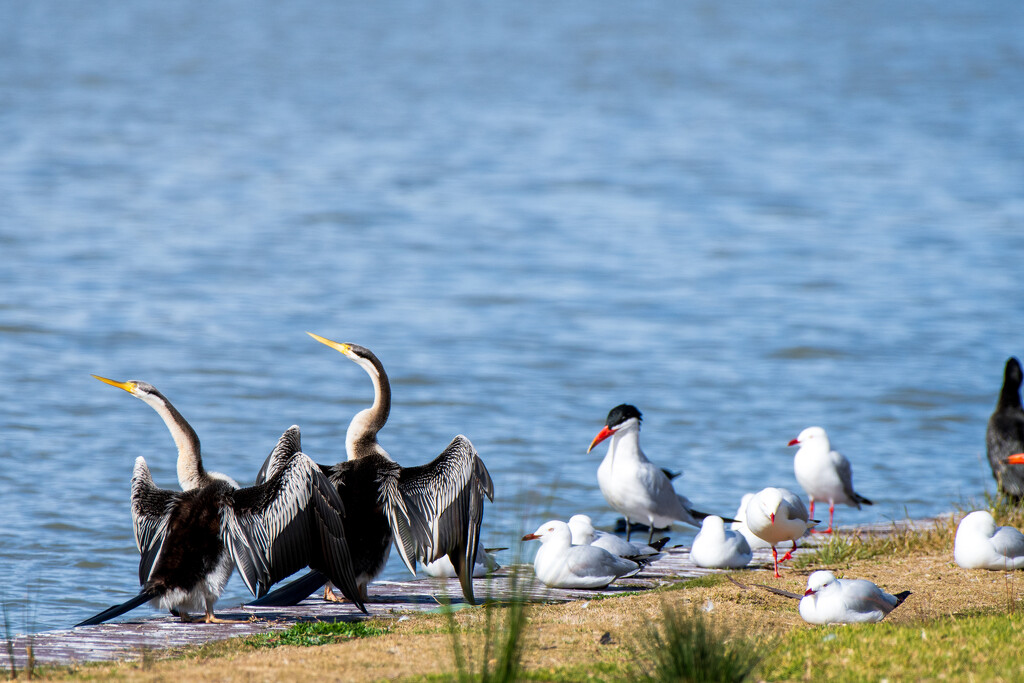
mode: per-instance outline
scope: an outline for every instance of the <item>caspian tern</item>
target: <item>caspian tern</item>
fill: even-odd
[[[604,427],[594,438],[588,449],[588,453],[599,443],[611,437],[608,451],[598,470],[598,481],[602,492],[610,506],[626,518],[627,542],[631,534],[630,521],[645,521],[650,527],[648,545],[652,542],[655,527],[662,528],[669,526],[674,521],[681,521],[699,527],[701,521],[707,514],[693,509],[688,499],[676,493],[669,478],[662,469],[651,463],[640,448],[639,439],[641,413],[634,405],[622,404],[612,409],[609,413]]]

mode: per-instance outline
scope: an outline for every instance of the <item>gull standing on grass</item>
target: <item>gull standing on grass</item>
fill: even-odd
[[[798,437],[789,441],[788,446],[800,445],[794,459],[794,471],[796,478],[809,497],[810,505],[810,516],[814,514],[815,500],[829,501],[829,527],[820,533],[832,533],[834,508],[835,503],[846,504],[860,509],[862,504],[873,505],[872,501],[855,492],[852,483],[852,471],[849,459],[831,448],[829,438],[823,428],[815,426],[804,429]]]
[[[903,603],[911,593],[906,591],[893,595],[882,590],[872,582],[861,579],[837,579],[831,571],[816,571],[809,575],[806,592],[799,605],[800,616],[807,622],[814,624],[839,624],[869,622],[879,622],[896,607]]]
[[[810,519],[806,508],[800,498],[787,489],[771,487],[766,487],[751,498],[746,509],[746,522],[752,533],[769,543],[772,547],[775,578],[781,578],[778,569],[779,560],[775,546],[780,543],[791,541],[794,547],[782,558],[783,562],[791,558],[797,546],[797,540],[805,535],[818,521]]]
[[[693,540],[690,556],[697,566],[708,568],[743,568],[752,560],[752,551],[744,536],[739,532],[725,529],[724,521],[718,516],[710,515],[703,520],[701,530]]]
[[[697,527],[707,514],[694,510],[688,499],[676,493],[667,474],[648,460],[639,445],[639,435],[642,416],[636,406],[622,404],[610,410],[604,427],[594,438],[588,449],[588,454],[599,443],[611,437],[608,451],[598,470],[598,482],[604,496],[611,507],[625,516],[627,542],[630,538],[632,521],[646,522],[650,528],[647,544],[652,544],[654,529],[667,527],[674,521],[682,521]]]
[[[523,536],[522,541],[539,539],[542,544],[535,558],[534,564],[536,577],[547,586],[558,588],[604,588],[618,578],[638,571],[641,565],[636,562],[616,556],[601,548],[587,545],[575,546],[571,544],[571,531],[565,522],[553,520],[544,524],[533,533]]]
[[[997,527],[994,518],[988,510],[978,510],[970,513],[963,518],[958,525],[954,543],[954,559],[959,566],[966,569],[1014,570],[1024,567],[1024,534],[1014,527]]]

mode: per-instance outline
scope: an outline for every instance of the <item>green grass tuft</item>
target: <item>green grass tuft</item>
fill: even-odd
[[[495,602],[488,600],[484,606],[483,646],[481,652],[469,653],[461,635],[463,630],[455,619],[454,611],[445,602],[447,620],[456,672],[450,677],[461,682],[480,681],[484,683],[505,683],[521,680],[523,673],[523,657],[525,650],[525,632],[528,621],[528,583],[532,579],[524,579],[521,566],[514,566],[509,573],[511,598],[502,606]]]
[[[851,561],[869,559],[884,551],[885,543],[875,543],[869,540],[867,542],[860,536],[835,535],[831,537],[823,544],[816,546],[813,551],[794,555],[792,565],[795,569],[816,568],[822,567],[833,568],[848,566]]]
[[[650,625],[633,648],[633,658],[637,668],[635,680],[664,681],[738,682],[748,679],[767,651],[764,643],[734,636],[713,622],[711,617],[695,606],[685,610],[663,603],[661,625]]]
[[[257,648],[271,648],[289,645],[305,647],[317,646],[342,642],[356,638],[379,636],[388,633],[388,628],[374,623],[361,621],[349,622],[344,621],[332,622],[299,622],[285,631],[252,635],[242,639],[246,646]]]
[[[725,574],[721,573],[713,573],[702,576],[689,579],[677,585],[682,589],[700,588],[711,588],[726,583],[728,580]]]

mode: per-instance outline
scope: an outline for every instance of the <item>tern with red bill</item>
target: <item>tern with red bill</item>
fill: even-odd
[[[1022,382],[1022,370],[1017,358],[1012,357],[1007,360],[1004,370],[1004,380],[996,407],[987,424],[986,437],[987,454],[993,474],[1000,491],[1016,500],[1024,499],[1024,467],[1020,466],[1024,461],[1024,408],[1021,401],[1020,390]]]
[[[553,520],[544,524],[533,533],[523,536],[522,540],[540,540],[542,544],[535,558],[534,564],[536,577],[547,586],[559,588],[604,588],[618,578],[639,571],[640,563],[616,556],[601,548],[589,545],[572,546],[570,528],[565,522]]]
[[[652,542],[655,527],[662,528],[669,526],[674,521],[681,521],[698,527],[707,514],[693,509],[688,499],[676,493],[670,479],[663,470],[649,461],[638,444],[642,415],[634,405],[622,404],[611,410],[602,429],[594,438],[587,452],[603,441],[610,438],[609,449],[598,470],[598,481],[602,492],[610,506],[625,517],[628,542],[631,532],[630,521],[643,522],[650,526],[648,545]]]
[[[954,542],[954,560],[960,567],[968,569],[1012,570],[1024,568],[1024,534],[1014,527],[997,527],[994,518],[988,510],[980,510],[969,513],[959,522]]]
[[[782,488],[768,487],[755,494],[748,503],[745,513],[746,523],[751,532],[771,545],[773,557],[775,578],[779,578],[778,563],[790,559],[797,546],[797,540],[801,538],[818,522],[809,518],[807,510],[800,498],[792,492]],[[793,548],[779,561],[775,546],[791,540]]]
[[[870,581],[859,579],[838,579],[830,571],[815,571],[808,578],[807,588],[799,606],[800,615],[807,622],[813,624],[840,624],[870,622],[878,622],[908,598],[911,591],[904,591],[895,595],[889,594]]]
[[[849,459],[831,448],[829,439],[824,429],[816,426],[804,429],[797,438],[790,440],[789,446],[800,445],[794,459],[794,470],[796,478],[809,497],[810,505],[810,516],[814,515],[814,507],[816,500],[829,501],[829,527],[821,533],[832,533],[834,509],[835,503],[846,504],[860,509],[862,504],[873,505],[872,501],[855,492],[852,483],[852,471]]]

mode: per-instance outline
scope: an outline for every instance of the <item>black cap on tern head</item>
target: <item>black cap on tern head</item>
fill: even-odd
[[[640,411],[634,406],[630,404],[621,404],[611,409],[607,417],[605,424],[609,427],[616,427],[632,417],[642,421],[642,416]]]

